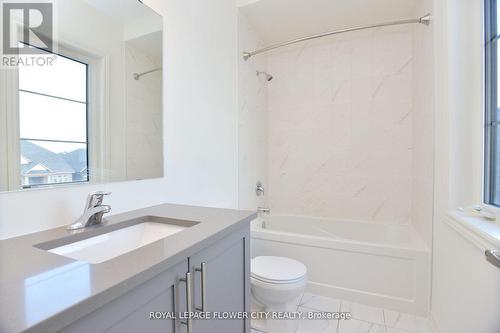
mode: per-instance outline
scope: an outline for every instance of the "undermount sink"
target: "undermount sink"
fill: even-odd
[[[95,236],[72,242],[61,246],[53,247],[49,245],[36,246],[40,248],[44,248],[49,252],[92,264],[96,264],[101,263],[129,252],[182,231],[196,224],[197,222],[166,219],[155,217],[144,217],[132,221],[120,223],[121,228],[113,228],[106,230]]]

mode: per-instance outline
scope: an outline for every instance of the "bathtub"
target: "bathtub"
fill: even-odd
[[[410,225],[392,225],[290,216],[262,216],[252,222],[252,256],[267,255],[283,256],[299,260],[307,266],[309,282],[307,288],[311,292],[336,298],[427,316],[429,309],[430,287],[430,255],[429,250]]]

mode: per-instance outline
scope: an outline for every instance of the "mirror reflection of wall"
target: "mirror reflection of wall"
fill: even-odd
[[[0,191],[6,191],[76,183],[97,183],[163,177],[162,80],[162,18],[151,9],[136,0],[72,0],[56,2],[55,41],[57,46],[53,53],[45,53],[39,56],[52,59],[43,66],[30,66],[20,64],[17,68],[0,70],[1,81],[0,92],[7,102],[0,106]],[[25,40],[18,40],[21,47],[33,47]]]

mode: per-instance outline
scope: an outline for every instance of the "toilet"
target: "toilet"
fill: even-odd
[[[252,259],[251,266],[251,289],[254,302],[267,312],[291,312],[296,311],[297,300],[304,290],[307,283],[307,269],[305,265],[296,260],[284,257],[270,256],[259,256]],[[290,320],[267,320],[266,324],[267,328],[267,333],[286,333],[294,331],[294,322]]]

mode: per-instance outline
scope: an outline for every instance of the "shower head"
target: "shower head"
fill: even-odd
[[[258,76],[263,75],[265,76],[266,80],[267,81],[269,82],[273,80],[273,76],[269,74],[266,72],[260,71],[256,71],[256,75]]]

